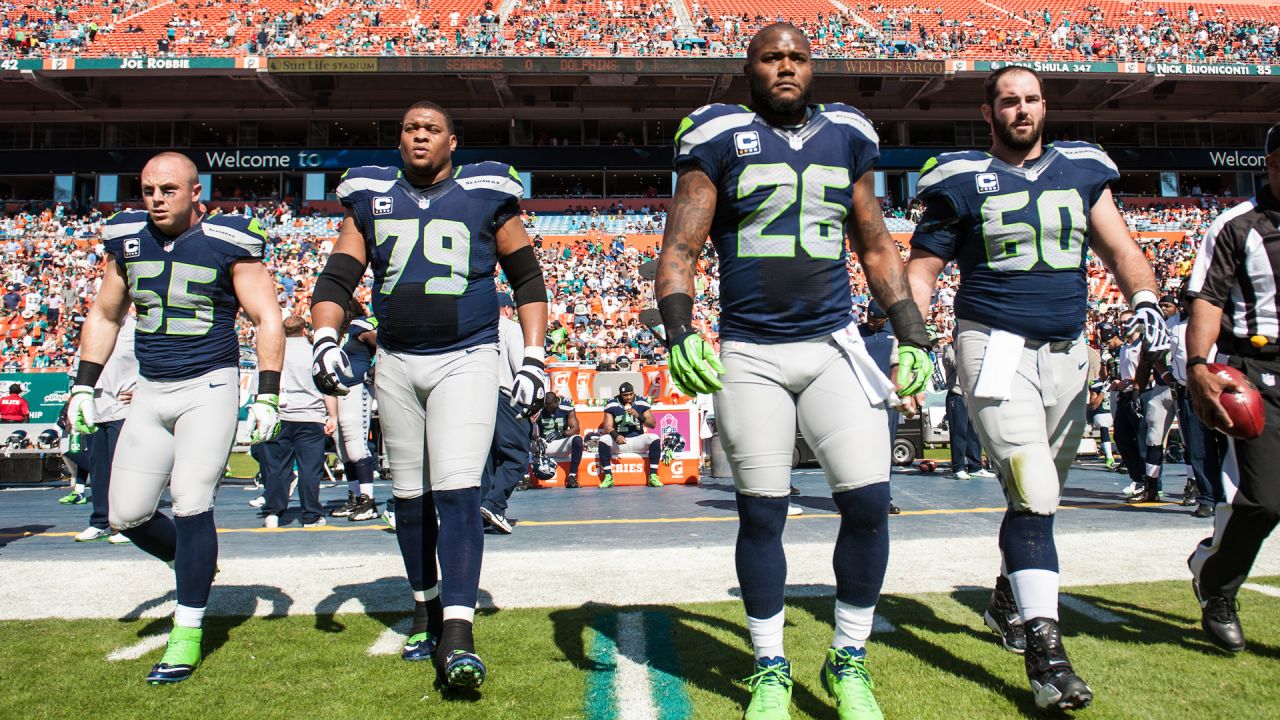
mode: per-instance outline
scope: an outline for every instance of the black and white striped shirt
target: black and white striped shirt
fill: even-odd
[[[1247,339],[1253,336],[1263,336],[1273,343],[1280,339],[1280,309],[1277,304],[1277,270],[1280,266],[1280,203],[1266,186],[1254,199],[1243,202],[1219,216],[1211,226],[1199,249],[1189,282],[1187,296],[1206,301],[1224,310],[1219,347],[1228,347],[1231,338]]]

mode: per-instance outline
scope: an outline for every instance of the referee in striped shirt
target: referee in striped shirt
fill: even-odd
[[[1202,613],[1202,626],[1210,641],[1227,652],[1238,653],[1246,647],[1235,595],[1245,579],[1263,543],[1280,519],[1280,433],[1280,308],[1277,301],[1277,277],[1280,273],[1280,124],[1269,129],[1265,145],[1268,184],[1253,198],[1220,215],[1210,228],[1198,252],[1186,293],[1190,301],[1190,318],[1186,333],[1188,386],[1195,411],[1209,427],[1222,428],[1231,426],[1219,402],[1220,393],[1236,389],[1234,384],[1210,373],[1206,365],[1209,361],[1223,362],[1242,371],[1261,392],[1265,413],[1264,434],[1255,440],[1229,439],[1222,469],[1225,500],[1215,506],[1214,534],[1198,545],[1188,560]]]

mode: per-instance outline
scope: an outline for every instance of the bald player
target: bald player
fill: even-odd
[[[878,157],[878,138],[869,120],[850,105],[810,103],[813,70],[808,40],[791,24],[773,24],[761,30],[751,41],[744,70],[751,90],[751,106],[710,104],[689,115],[677,130],[675,162],[679,175],[656,277],[656,295],[669,342],[671,376],[686,393],[714,394],[716,415],[735,481],[739,528],[735,561],[755,657],[746,720],[787,720],[794,679],[783,645],[786,566],[782,535],[788,512],[792,455],[797,423],[823,466],[840,516],[833,561],[836,584],[835,627],[820,677],[842,720],[881,719],[866,662],[866,646],[888,559],[889,461],[888,403],[895,400],[895,384],[882,374],[865,348],[853,316],[846,260],[850,247],[858,253],[874,295],[892,321],[899,344],[896,396],[914,397],[931,375],[926,328],[911,295],[898,249],[885,227],[871,172]],[[721,282],[721,359],[692,326],[694,272],[709,234],[716,248]]]
[[[274,281],[261,261],[267,236],[253,219],[232,215],[203,215],[196,167],[186,156],[163,152],[148,161],[141,174],[145,210],[124,210],[109,218],[101,231],[107,255],[100,291],[84,325],[80,349],[81,359],[67,414],[79,433],[95,432],[94,387],[114,347],[120,326],[132,303],[137,309],[135,350],[141,377],[113,459],[108,522],[143,550],[167,563],[175,571],[177,606],[166,652],[145,679],[151,684],[172,684],[190,677],[201,658],[202,624],[219,553],[213,514],[214,498],[235,436],[239,404],[239,346],[234,322],[241,307],[255,326],[259,369],[258,393],[249,409],[254,444],[271,439],[279,431],[278,399],[284,340]],[[170,487],[173,519],[156,510],[165,486]]]

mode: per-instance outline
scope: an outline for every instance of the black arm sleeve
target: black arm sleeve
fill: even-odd
[[[913,300],[906,299],[898,301],[888,308],[886,312],[893,325],[894,333],[900,343],[926,349],[932,346],[927,329],[918,307]]]
[[[693,299],[690,295],[683,293],[671,293],[659,301],[658,308],[662,321],[668,347],[675,343],[692,331],[692,318],[694,303]]]
[[[508,255],[498,259],[511,286],[516,305],[520,306],[529,303],[547,303],[547,293],[542,270],[532,246],[526,245]]]
[[[324,269],[317,280],[311,297],[311,308],[322,302],[334,302],[345,310],[365,270],[364,264],[346,253],[334,253],[329,258]]]

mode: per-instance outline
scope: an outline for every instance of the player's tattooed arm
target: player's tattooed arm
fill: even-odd
[[[873,296],[882,307],[888,308],[903,300],[912,300],[912,294],[898,246],[886,228],[880,205],[875,195],[873,172],[867,172],[859,179],[854,188],[852,210],[846,223],[846,231],[862,265]]]
[[[1109,189],[1105,189],[1090,211],[1089,218],[1090,243],[1093,250],[1113,274],[1125,298],[1132,298],[1138,291],[1146,290],[1158,295],[1154,273],[1146,258],[1130,234],[1127,224],[1117,209]]]
[[[717,192],[714,184],[704,171],[687,164],[679,172],[677,184],[666,226],[655,281],[655,295],[658,302],[671,295],[683,294],[693,298],[697,262],[702,253],[715,213]],[[669,318],[663,317],[668,337],[676,335],[689,328],[670,327]],[[686,325],[692,318],[679,318]]]

